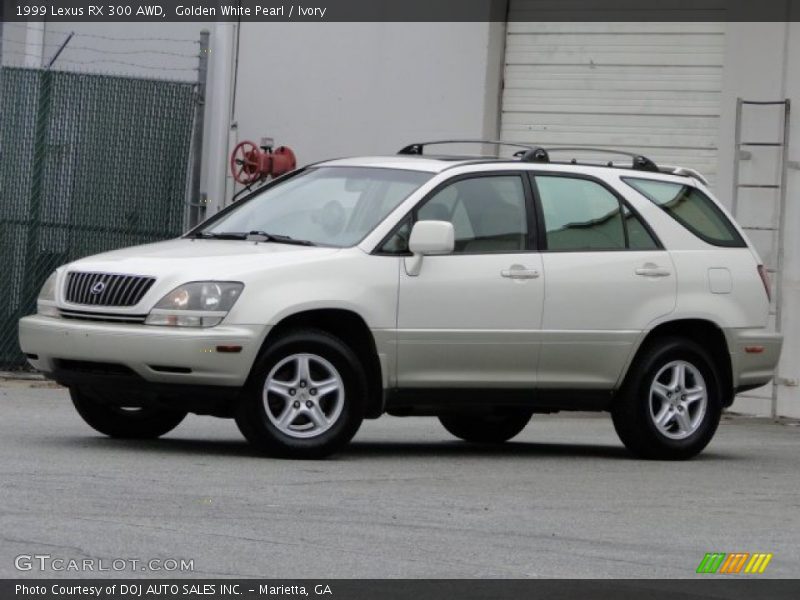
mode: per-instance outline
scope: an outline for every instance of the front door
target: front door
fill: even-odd
[[[413,216],[417,220],[444,220],[453,223],[456,239],[454,252],[449,255],[424,257],[419,275],[409,276],[401,265],[397,333],[398,385],[402,388],[533,388],[535,384],[544,293],[544,274],[541,255],[535,250],[533,210],[529,182],[521,172],[460,177],[438,188],[422,203]]]

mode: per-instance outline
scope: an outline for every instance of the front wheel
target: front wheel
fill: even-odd
[[[76,409],[85,422],[97,431],[111,437],[142,439],[156,438],[169,432],[182,422],[187,412],[156,407],[128,408],[119,407],[103,402],[99,393],[72,387],[69,389],[71,398]]]
[[[510,440],[521,432],[530,420],[532,413],[526,410],[510,410],[497,414],[481,415],[459,414],[448,414],[439,416],[439,420],[449,433],[467,442],[493,444],[500,443]]]
[[[629,378],[612,409],[612,417],[615,428],[622,442],[636,456],[652,459],[681,460],[690,458],[701,452],[711,440],[718,426],[722,410],[721,382],[716,364],[702,347],[692,341],[679,338],[667,338],[647,347],[631,367]]]
[[[304,330],[288,334],[275,341],[256,364],[244,397],[236,413],[236,422],[241,432],[254,446],[265,454],[290,458],[322,458],[335,452],[348,443],[356,433],[363,419],[366,402],[367,385],[364,370],[357,356],[343,341],[325,332],[316,330]]]

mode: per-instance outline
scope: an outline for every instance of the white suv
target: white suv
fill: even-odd
[[[513,159],[423,156],[424,144],[407,146],[396,156],[333,160],[299,169],[267,184],[178,239],[101,254],[64,265],[50,276],[40,294],[37,314],[20,320],[20,345],[32,365],[69,389],[78,413],[96,430],[114,437],[156,437],[173,429],[189,412],[234,418],[245,437],[266,454],[305,458],[326,456],[349,442],[364,419],[387,414],[437,416],[449,432],[469,442],[500,443],[520,433],[533,413],[573,410],[609,411],[621,440],[637,457],[684,459],[699,453],[713,437],[723,408],[731,404],[736,393],[768,383],[779,358],[782,336],[768,331],[769,282],[756,252],[694,170],[658,167],[641,155],[622,166],[550,161],[548,150],[524,146]]]

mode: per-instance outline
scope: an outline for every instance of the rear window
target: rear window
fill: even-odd
[[[666,212],[688,230],[704,241],[715,246],[732,247],[746,247],[744,240],[726,216],[708,196],[693,186],[670,182],[635,178],[623,178],[623,180]]]

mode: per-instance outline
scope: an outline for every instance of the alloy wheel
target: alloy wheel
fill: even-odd
[[[320,356],[308,353],[291,354],[276,364],[269,373],[265,381],[262,395],[265,412],[270,421],[281,433],[294,438],[311,438],[321,435],[332,427],[337,421],[343,410],[345,398],[344,384],[340,374],[331,362]]]
[[[706,412],[708,401],[708,392],[705,380],[697,367],[684,360],[676,360],[668,363],[658,371],[651,384],[649,398],[650,416],[654,425],[660,433],[671,439],[684,439],[690,436],[700,427]]]

